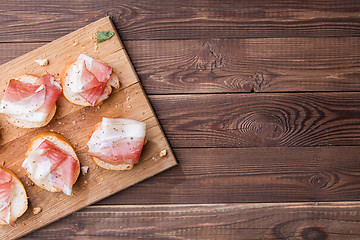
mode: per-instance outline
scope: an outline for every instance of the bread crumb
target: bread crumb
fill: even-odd
[[[119,104],[116,104],[115,107],[118,108]]]
[[[87,180],[84,180],[84,184],[86,185],[88,183]]]
[[[72,44],[74,46],[78,45],[78,41],[74,41],[73,39]]]
[[[152,157],[152,160],[156,161],[158,160],[154,157]]]
[[[108,189],[108,192],[111,193],[114,191],[112,189]]]
[[[29,181],[27,181],[25,182],[28,187],[33,186],[34,186],[34,183]]]
[[[167,155],[167,150],[165,149],[161,151],[159,155],[161,157],[163,157]]]
[[[48,59],[38,59],[34,61],[39,64],[41,66],[47,66],[49,63]]]
[[[32,211],[34,215],[36,215],[42,211],[41,207],[35,207],[35,209],[34,207]]]
[[[102,178],[101,177],[100,182],[103,182],[104,180],[104,178]]]
[[[81,166],[81,171],[83,175],[87,174],[89,167],[87,166],[83,166],[82,168]]]

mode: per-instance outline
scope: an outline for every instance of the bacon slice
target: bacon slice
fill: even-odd
[[[0,105],[0,112],[13,117],[33,122],[40,122],[45,121],[48,115],[55,104],[57,99],[61,93],[61,89],[60,85],[55,82],[53,77],[48,73],[37,80],[35,84],[24,83],[20,81],[12,79],[10,81]]]
[[[45,102],[39,110],[40,111],[47,113],[49,113],[52,107],[56,104],[56,100],[57,100],[61,93],[61,87],[54,79],[54,77],[49,74],[46,74],[38,79],[37,83],[46,85],[45,86],[46,92]]]
[[[13,185],[12,176],[7,172],[1,169],[0,170],[0,220],[5,223],[10,224],[10,211],[12,196],[13,189]]]
[[[146,126],[145,123],[127,119],[117,119],[103,118],[100,128],[95,130],[87,144],[89,148],[89,155],[95,157],[96,157],[105,162],[115,165],[126,163],[138,163],[142,150],[144,142],[146,130]]]
[[[74,182],[74,173],[77,165],[75,160],[69,155],[68,155],[66,159],[59,164],[51,173],[51,175],[50,175],[52,183],[55,188],[60,189],[67,195],[71,195],[73,182]]]
[[[112,72],[112,68],[109,66],[90,57],[83,54],[80,54],[78,60],[82,60],[85,61],[86,67],[97,79],[99,82],[106,83],[110,78],[110,76]]]
[[[6,90],[0,106],[0,111],[6,114],[11,115],[19,115],[26,114],[37,111],[45,102],[46,92],[44,85],[34,85],[25,83],[12,79],[11,79],[8,86]]]
[[[85,61],[83,61],[82,65],[81,76],[80,74],[81,88],[81,92],[79,92],[79,95],[89,102],[93,107],[97,101],[104,90],[106,83],[102,83],[98,81],[94,74],[89,71],[86,67]]]
[[[53,143],[46,139],[30,154],[29,153],[22,166],[32,175],[32,177],[39,181],[50,181],[54,187],[63,191],[67,195],[71,195],[72,185],[73,185],[75,169],[77,164],[76,160],[73,157],[63,150],[59,148]]]
[[[81,53],[74,65],[75,69],[75,72],[73,72],[72,89],[74,93],[77,93],[89,103],[93,106],[97,104],[103,100],[107,98],[110,93],[109,89],[105,88],[110,78],[112,71],[111,67],[92,58]],[[77,84],[73,84],[76,80]]]
[[[108,98],[110,93],[111,93],[111,87],[109,86],[105,86],[102,92],[98,98],[97,99],[95,103],[95,105],[99,104],[99,103]]]

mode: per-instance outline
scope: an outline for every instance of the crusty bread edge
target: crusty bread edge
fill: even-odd
[[[107,163],[103,161],[98,158],[91,156],[90,156],[94,163],[98,166],[105,169],[110,170],[130,170],[132,169],[134,165],[133,163],[129,163],[114,165]],[[92,128],[88,137],[87,142],[89,141],[92,135],[95,131],[101,127],[101,122],[99,122]]]
[[[62,70],[61,74],[60,75],[60,80],[64,97],[70,102],[73,104],[84,106],[92,106],[92,105],[85,101],[78,101],[75,99],[74,99],[67,95],[66,75],[69,69],[76,61],[76,60],[66,64]],[[110,78],[106,86],[109,90],[109,96],[112,92],[112,87],[117,88],[121,87],[120,86],[120,82],[118,77],[113,71],[110,76]],[[102,104],[104,100],[102,101],[93,106],[98,106]],[[94,60],[107,64],[101,60],[97,59],[94,58]],[[117,84],[116,85],[112,85],[113,82],[117,82]],[[112,79],[116,79],[115,81]],[[82,99],[80,96],[78,97]]]
[[[5,118],[13,125],[20,128],[39,128],[45,126],[51,121],[54,116],[56,112],[56,104],[54,104],[54,105],[45,121],[38,123],[40,122],[35,122],[20,120],[15,117],[5,115]],[[25,81],[26,82],[24,83],[29,83],[34,84],[34,82],[39,78],[35,76],[30,74],[21,74],[14,78],[16,80],[23,82],[22,79],[22,78],[26,77],[29,78],[33,78],[32,81],[33,82]]]
[[[21,187],[22,188],[18,190],[23,192],[25,197],[24,201],[25,203],[21,212],[18,216],[11,216],[10,223],[14,222],[16,219],[24,214],[28,208],[28,199],[26,191],[24,186],[21,181],[13,172],[6,168],[2,167],[0,167],[0,169],[10,174],[16,182],[17,182],[19,187]],[[6,225],[8,224],[0,221],[0,225]],[[11,210],[11,205],[10,208]]]
[[[28,149],[26,153],[26,157],[24,158],[27,158],[28,154],[35,150],[34,145],[35,141],[41,138],[49,137],[53,137],[67,145],[73,150],[75,156],[74,160],[75,159],[77,163],[76,168],[74,174],[74,178],[73,185],[76,182],[80,172],[80,162],[73,147],[67,139],[60,134],[55,132],[43,132],[32,138],[28,145]],[[26,171],[28,177],[38,186],[43,189],[47,190],[51,192],[60,192],[63,190],[57,189],[54,187],[51,189],[49,189],[44,186],[38,182],[32,177],[30,173]]]
[[[20,128],[39,128],[45,126],[51,121],[54,116],[56,112],[56,103],[53,108],[51,110],[46,120],[42,122],[39,123],[35,122],[20,120],[14,117],[5,115],[7,116],[4,117],[13,125]]]

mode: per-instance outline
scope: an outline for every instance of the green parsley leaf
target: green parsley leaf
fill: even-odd
[[[100,43],[111,38],[113,35],[114,37],[114,32],[110,31],[98,31],[97,34],[97,43]]]

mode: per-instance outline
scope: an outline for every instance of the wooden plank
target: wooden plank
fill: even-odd
[[[150,41],[131,41],[125,42],[131,58],[148,94],[187,93],[234,92],[275,92],[298,91],[360,91],[360,38],[262,38],[260,39],[218,39],[196,40]]]
[[[99,206],[89,207],[73,214],[68,217],[29,235],[23,239],[38,239],[39,237],[51,239],[107,239],[111,238],[132,239],[140,238],[153,239],[287,239],[311,239],[315,240],[336,239],[360,239],[360,202],[311,203],[272,203],[250,204],[204,204],[182,205]]]
[[[298,91],[360,91],[360,38],[351,37],[349,38],[291,38],[231,39],[185,40],[150,40],[128,41],[124,43],[145,88],[147,94],[198,93],[225,92],[275,92]],[[42,45],[44,43],[5,43],[0,45],[0,63],[3,63],[26,52]]]
[[[170,147],[145,94],[120,39],[116,36],[100,44],[96,52],[94,39],[98,30],[108,30],[116,32],[110,20],[106,17],[59,39],[0,66],[0,88],[2,93],[5,88],[6,83],[11,77],[25,73],[33,74],[40,76],[48,72],[57,76],[61,69],[66,63],[76,59],[80,53],[86,53],[91,56],[99,58],[113,67],[114,72],[120,77],[121,87],[112,93],[110,97],[99,107],[86,107],[73,105],[61,97],[57,102],[57,111],[54,119],[47,126],[37,129],[21,129],[11,126],[6,120],[4,116],[0,116],[0,124],[3,128],[2,132],[0,157],[7,167],[15,173],[25,183],[30,203],[29,210],[15,222],[15,227],[9,226],[0,226],[0,239],[12,239],[21,236],[117,192],[176,165],[176,162]],[[75,150],[82,165],[90,167],[89,173],[84,176],[80,176],[73,188],[73,196],[67,196],[62,193],[52,193],[29,184],[30,180],[25,175],[25,171],[21,166],[25,156],[27,145],[31,138],[43,131],[54,131],[62,133],[75,146]],[[87,154],[86,143],[89,132],[96,123],[101,121],[102,117],[121,118],[129,118],[145,122],[147,126],[146,133],[148,142],[143,150],[139,164],[130,171],[111,171],[99,168],[95,165]],[[43,57],[49,59],[49,65],[45,67],[39,67],[33,60]],[[41,207],[42,211],[35,216],[30,209],[34,207]],[[165,157],[159,158],[159,152],[166,149],[168,153]]]
[[[175,154],[179,162],[179,166],[175,167],[164,173],[101,201],[97,204],[142,204],[203,203],[262,202],[316,201],[334,201],[359,200],[360,176],[360,148],[355,146],[347,147],[306,147],[302,148],[274,147],[267,148],[215,149],[198,148],[194,149],[175,149]],[[139,192],[143,193],[142,198],[137,197]]]
[[[52,40],[105,16],[111,16],[120,32],[122,38],[126,40],[143,39],[183,39],[224,38],[273,37],[288,37],[359,36],[360,8],[360,2],[351,0],[342,1],[332,0],[321,0],[309,2],[298,0],[283,1],[269,0],[243,1],[223,1],[201,0],[188,2],[171,0],[166,2],[160,0],[142,1],[126,0],[119,2],[109,0],[85,2],[63,1],[42,1],[1,2],[0,7],[1,11],[0,20],[0,42],[27,41],[47,41]]]
[[[345,92],[343,93],[286,93],[268,94],[264,93],[242,94],[233,94],[169,95],[152,95],[150,99],[166,133],[171,143],[175,147],[255,147],[278,146],[314,146],[337,145],[359,145],[360,139],[360,93]]]

